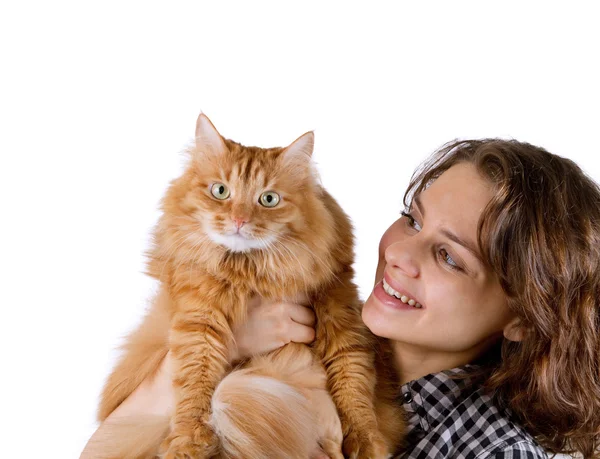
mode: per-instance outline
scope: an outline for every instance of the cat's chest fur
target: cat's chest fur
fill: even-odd
[[[319,290],[317,286],[322,284],[322,280],[316,275],[311,285],[299,281],[291,275],[282,275],[280,271],[262,272],[250,263],[242,263],[237,256],[232,267],[232,259],[227,262],[220,263],[218,269],[213,266],[211,270],[204,266],[196,266],[190,269],[177,269],[166,286],[170,297],[174,300],[178,298],[198,298],[201,304],[208,305],[212,308],[216,307],[222,312],[231,326],[235,326],[241,323],[246,319],[249,306],[253,298],[260,297],[267,301],[277,301],[309,305],[313,304]],[[195,301],[184,300],[185,304],[180,301],[172,301],[172,311],[183,310],[191,311],[197,308],[193,306]],[[180,292],[188,292],[188,296],[182,297]]]
[[[334,277],[330,264],[320,265],[310,258],[293,264],[285,263],[273,256],[249,256],[245,254],[227,252],[209,263],[199,263],[174,270],[170,283],[187,284],[194,289],[204,289],[206,283],[211,283],[218,290],[228,290],[242,296],[256,295],[266,298],[295,300],[296,298],[305,299]]]

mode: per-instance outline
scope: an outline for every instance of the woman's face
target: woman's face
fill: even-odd
[[[465,363],[474,359],[500,338],[514,317],[508,308],[505,296],[496,276],[481,262],[477,242],[477,226],[482,212],[492,197],[492,188],[471,164],[460,163],[447,170],[414,200],[408,216],[400,217],[383,235],[380,244],[375,288],[365,303],[362,314],[364,322],[374,334],[425,350],[466,356]]]

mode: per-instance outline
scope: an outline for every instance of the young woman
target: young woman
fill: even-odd
[[[599,457],[600,435],[600,188],[572,162],[529,144],[494,139],[456,142],[443,147],[415,173],[405,195],[406,210],[381,238],[375,288],[363,307],[363,320],[374,334],[390,341],[393,351],[393,365],[398,375],[398,399],[408,414],[409,433],[400,457],[495,458],[546,458],[546,453],[579,451],[586,458]],[[268,351],[291,341],[311,342],[314,318],[307,307],[289,304],[257,302],[243,328],[236,331],[241,356]],[[113,418],[140,412],[167,413],[173,405],[167,360],[158,376],[146,382],[109,417],[92,438],[81,457],[95,457],[92,450]]]

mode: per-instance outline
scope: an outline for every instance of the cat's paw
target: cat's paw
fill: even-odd
[[[383,437],[378,431],[368,432],[363,432],[351,431],[344,439],[342,448],[345,456],[351,459],[387,459],[390,455],[387,444]]]
[[[327,439],[320,441],[320,447],[318,448],[311,454],[310,459],[344,459],[344,455],[342,453],[340,444],[338,442],[331,440]]]
[[[217,438],[211,430],[203,426],[184,432],[176,430],[172,432],[164,441],[160,449],[164,452],[159,456],[163,459],[207,459],[213,456],[217,449]]]

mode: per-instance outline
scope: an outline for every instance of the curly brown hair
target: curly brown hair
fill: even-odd
[[[482,214],[478,228],[478,243],[487,266],[495,272],[508,299],[509,306],[523,322],[524,337],[521,342],[502,341],[501,356],[484,384],[500,406],[505,409],[551,453],[581,453],[586,458],[598,458],[600,443],[600,187],[573,162],[533,145],[512,140],[485,139],[456,141],[446,144],[414,173],[403,201],[409,209],[413,198],[450,167],[461,162],[471,163],[494,186],[494,196]]]

